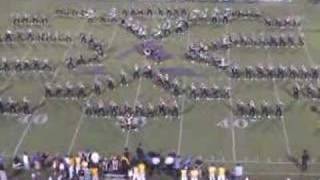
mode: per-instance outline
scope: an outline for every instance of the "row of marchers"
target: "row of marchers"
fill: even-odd
[[[120,105],[112,101],[106,103],[102,100],[96,101],[92,101],[88,100],[85,104],[84,107],[84,111],[86,115],[96,117],[111,117],[109,116],[116,117],[120,116],[123,117],[127,116],[144,117],[148,117],[152,118],[157,116],[170,117],[178,117],[180,113],[179,108],[176,102],[176,101],[169,103],[161,99],[160,103],[156,105],[149,103],[146,105],[144,105],[138,102],[133,106],[131,106],[127,103]]]

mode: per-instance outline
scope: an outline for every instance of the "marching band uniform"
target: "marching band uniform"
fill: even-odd
[[[209,180],[216,180],[216,167],[214,166],[209,166],[208,169],[209,176]]]

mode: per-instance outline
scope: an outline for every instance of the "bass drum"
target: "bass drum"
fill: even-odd
[[[147,48],[145,48],[143,52],[144,52],[144,55],[149,56],[150,56],[152,52],[151,49]]]

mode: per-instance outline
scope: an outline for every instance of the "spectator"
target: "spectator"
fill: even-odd
[[[8,180],[6,172],[4,168],[3,162],[0,162],[0,180]]]
[[[216,170],[217,170],[214,164],[211,164],[208,168],[208,170],[209,180],[216,180]]]
[[[303,153],[301,159],[301,169],[303,172],[308,170],[308,163],[310,159],[310,156],[307,150],[303,150]]]
[[[243,173],[244,169],[242,165],[238,164],[237,163],[233,170],[233,174],[235,178],[235,180],[241,180],[243,176]]]
[[[217,180],[225,180],[226,178],[225,173],[226,175],[226,169],[222,166],[221,165],[218,169],[218,176]]]
[[[25,152],[24,151],[22,158],[23,163],[23,167],[27,170],[31,169],[30,168],[30,162],[28,154]]]

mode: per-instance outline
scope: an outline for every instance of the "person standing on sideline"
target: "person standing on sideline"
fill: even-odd
[[[303,172],[308,170],[308,164],[310,160],[310,156],[307,150],[303,150],[303,153],[301,157],[301,169]]]
[[[2,162],[0,162],[0,180],[8,180],[6,172],[4,168],[4,166]]]
[[[213,164],[211,164],[208,168],[208,170],[209,180],[216,180],[216,173],[217,169],[215,165]]]
[[[243,176],[244,172],[243,173],[244,169],[243,166],[239,164],[236,164],[235,168],[234,166],[233,174],[236,180],[241,180]]]
[[[188,170],[186,167],[180,170],[180,178],[181,176],[180,180],[188,180]]]
[[[217,180],[226,180],[226,174],[225,176],[226,172],[226,169],[222,166],[221,165],[218,169],[218,176]]]

